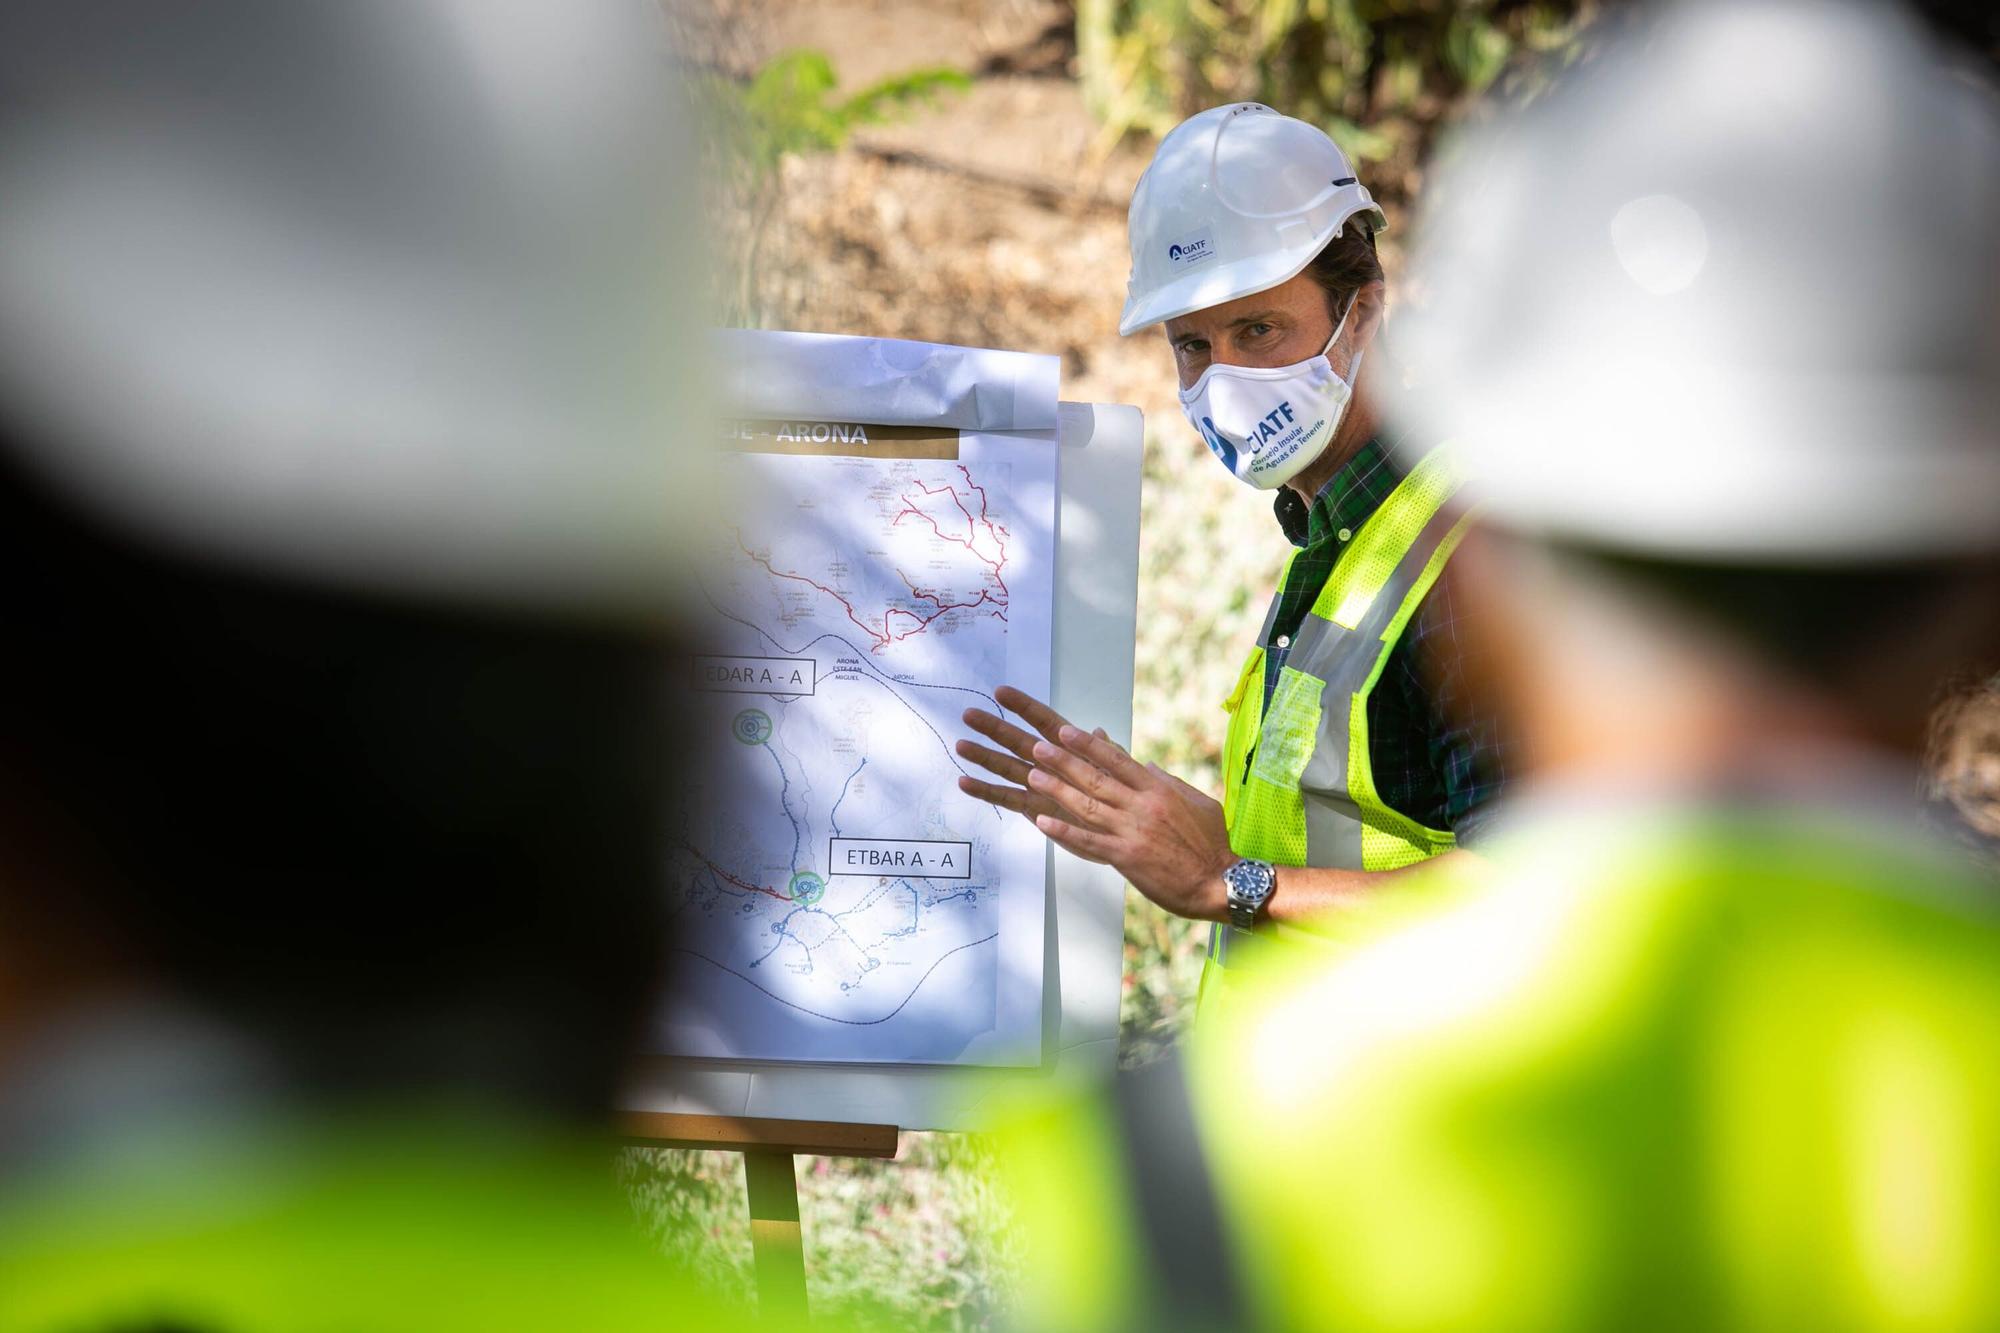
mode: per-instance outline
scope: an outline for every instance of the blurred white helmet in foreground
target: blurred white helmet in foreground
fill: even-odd
[[[1462,139],[1428,193],[1417,268],[1428,305],[1406,319],[1404,348],[1424,381],[1409,407],[1418,438],[1455,440],[1494,521],[1567,541],[1658,556],[1779,564],[1862,563],[2000,548],[2000,125],[1991,96],[1945,66],[1912,22],[1892,7],[1764,0],[1676,6],[1625,34],[1541,103]]]
[[[1179,124],[1164,138],[1134,190],[1127,219],[1132,262],[1119,332],[1127,336],[1151,325],[1272,288],[1298,274],[1359,213],[1379,232],[1387,221],[1337,145],[1321,129],[1257,103],[1236,103],[1203,111]]]
[[[702,379],[690,362],[702,340],[686,127],[653,0],[564,5],[535,0],[211,0],[167,7],[130,0],[63,0],[0,7],[0,392],[9,440],[37,473],[120,529],[208,558],[325,581],[458,599],[628,611],[662,607],[678,517],[704,504],[690,461],[714,430],[690,396]]]

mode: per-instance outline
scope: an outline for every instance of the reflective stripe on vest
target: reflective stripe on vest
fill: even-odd
[[[1470,518],[1446,507],[1460,481],[1447,451],[1439,448],[1421,461],[1352,537],[1301,625],[1266,709],[1263,697],[1265,648],[1275,624],[1276,601],[1226,708],[1232,715],[1224,755],[1225,817],[1235,853],[1281,865],[1377,870],[1395,869],[1438,855],[1455,845],[1450,831],[1429,828],[1384,803],[1376,788],[1369,752],[1367,701],[1408,623],[1463,535]],[[1237,931],[1219,927],[1212,935],[1210,955],[1221,963]]]

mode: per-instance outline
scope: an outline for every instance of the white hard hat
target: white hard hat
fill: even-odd
[[[437,598],[650,616],[669,612],[685,519],[713,502],[696,477],[704,429],[699,237],[687,195],[689,117],[652,0],[552,7],[539,0],[201,0],[169,9],[135,0],[42,0],[0,6],[0,392],[18,461],[116,527],[208,560],[306,579]]]
[[[1802,0],[1676,6],[1619,40],[1533,109],[1463,140],[1430,184],[1412,265],[1429,305],[1404,311],[1400,345],[1423,382],[1406,405],[1413,440],[1453,439],[1494,521],[1568,541],[1658,557],[1773,564],[1864,563],[2000,548],[2000,122],[1990,95],[1946,67],[1914,22],[1893,8]]]
[[[1300,273],[1355,214],[1367,213],[1378,232],[1387,221],[1335,142],[1320,129],[1256,103],[1237,103],[1203,111],[1174,128],[1164,139],[1135,188],[1128,215],[1132,265],[1119,333],[1126,336],[1154,324],[1271,288]]]

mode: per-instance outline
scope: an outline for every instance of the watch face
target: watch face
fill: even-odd
[[[1272,877],[1263,865],[1246,860],[1232,865],[1225,874],[1231,896],[1254,902],[1267,895]]]

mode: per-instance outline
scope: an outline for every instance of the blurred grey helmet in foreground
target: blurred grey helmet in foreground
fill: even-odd
[[[167,6],[112,0],[59,0],[0,7],[0,423],[34,470],[123,529],[210,558],[320,581],[457,599],[643,616],[668,606],[678,522],[703,503],[698,355],[703,320],[686,125],[652,0],[285,0],[225,0]]]
[[[1422,438],[1455,440],[1494,522],[1583,544],[1663,557],[1774,564],[1860,563],[2000,549],[2000,124],[1991,95],[1945,65],[1908,17],[1890,6],[1733,1],[1672,7],[1624,34],[1541,103],[1462,138],[1431,185],[1414,268],[1427,302],[1399,332],[1424,385],[1408,409]]]

